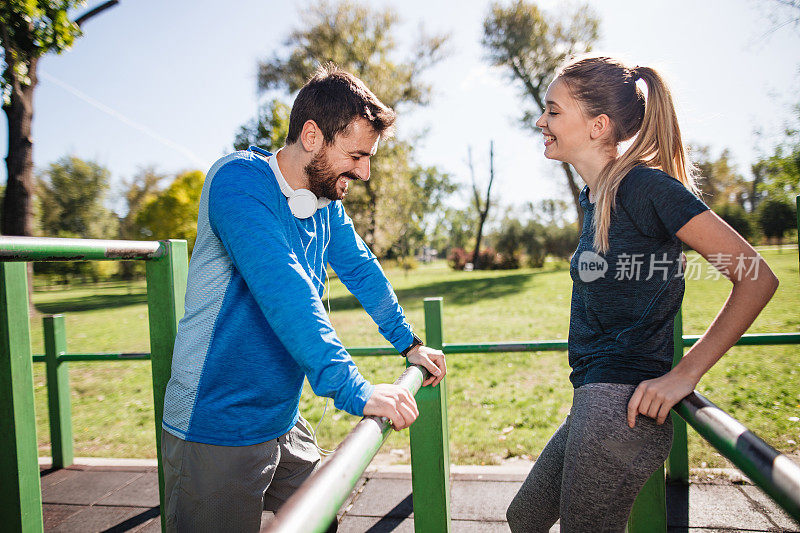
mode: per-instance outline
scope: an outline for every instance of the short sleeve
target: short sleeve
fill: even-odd
[[[617,202],[620,207],[625,210],[636,227],[644,234],[656,238],[674,238],[677,232],[690,220],[697,215],[709,209],[705,203],[685,187],[681,182],[662,171],[646,167],[635,167],[623,180],[619,188]]]

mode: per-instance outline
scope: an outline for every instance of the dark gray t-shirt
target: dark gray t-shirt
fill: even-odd
[[[585,218],[577,249],[571,260],[570,271],[573,282],[569,336],[569,363],[573,370],[570,377],[574,387],[599,382],[637,384],[644,380],[661,376],[670,370],[673,357],[673,323],[684,293],[684,282],[681,261],[681,242],[675,235],[685,223],[709,208],[677,180],[660,170],[639,166],[630,171],[621,182],[612,215],[609,233],[609,251],[605,254],[598,254],[593,250],[594,232],[593,224],[594,204],[589,201],[587,186],[579,195]]]

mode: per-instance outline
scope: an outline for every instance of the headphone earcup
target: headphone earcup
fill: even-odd
[[[318,207],[318,201],[316,195],[307,189],[298,189],[293,191],[291,195],[288,199],[288,204],[291,212],[297,219],[305,219],[314,215]]]

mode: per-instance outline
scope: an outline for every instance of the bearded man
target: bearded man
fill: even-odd
[[[396,116],[358,78],[333,66],[321,67],[298,93],[291,112],[286,145],[274,155],[254,147],[222,157],[208,171],[200,201],[197,238],[190,263],[184,318],[180,321],[165,400],[162,439],[166,508],[162,516],[169,531],[258,531],[263,509],[276,510],[320,464],[320,457],[313,435],[306,427],[298,409],[304,377],[317,395],[333,398],[336,407],[357,416],[375,415],[389,418],[397,430],[408,427],[418,415],[415,399],[403,388],[390,384],[371,385],[361,374],[335,333],[322,302],[328,263],[364,307],[386,339],[411,362],[425,366],[432,373],[424,385],[437,385],[447,372],[442,352],[425,347],[407,322],[393,290],[377,260],[355,231],[342,203],[351,181],[370,179],[370,161],[381,139],[390,133]]]

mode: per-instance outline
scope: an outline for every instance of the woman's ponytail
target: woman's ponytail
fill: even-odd
[[[686,153],[670,91],[659,74],[649,67],[636,67],[629,69],[617,61],[606,57],[581,59],[565,67],[558,77],[563,79],[589,116],[608,115],[612,124],[612,141],[615,145],[637,136],[625,152],[608,163],[600,174],[595,193],[596,205],[593,221],[595,227],[594,248],[601,253],[608,252],[611,215],[620,183],[630,170],[639,164],[657,168],[676,178],[693,193],[700,194],[696,184],[695,170]],[[647,87],[647,97],[635,83],[640,78]]]

